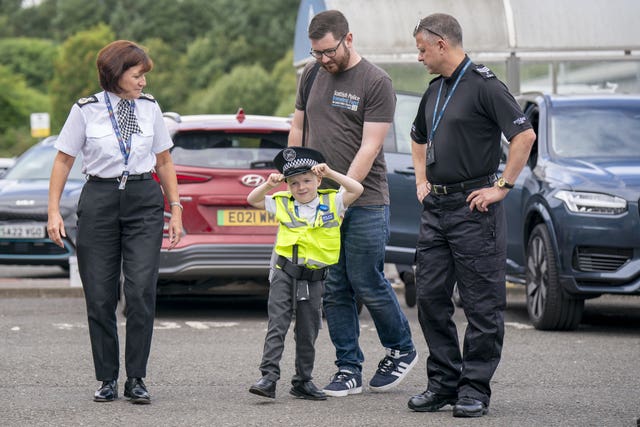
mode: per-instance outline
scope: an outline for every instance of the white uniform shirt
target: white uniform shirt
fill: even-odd
[[[104,178],[112,178],[121,176],[124,170],[128,170],[131,176],[151,171],[155,167],[157,154],[172,147],[173,143],[163,119],[161,109],[155,101],[143,98],[136,99],[134,112],[141,132],[132,135],[128,165],[125,169],[124,158],[109,115],[103,92],[94,95],[98,101],[78,104],[74,104],[55,144],[56,149],[74,157],[83,152],[83,173]],[[109,92],[109,97],[115,115],[120,97]]]

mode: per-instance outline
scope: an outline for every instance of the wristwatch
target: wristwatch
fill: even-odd
[[[497,181],[497,184],[498,188],[503,188],[510,189],[514,188],[514,185],[508,182],[504,177],[500,177]]]

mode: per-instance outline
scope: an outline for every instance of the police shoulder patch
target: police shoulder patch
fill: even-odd
[[[89,104],[98,102],[98,98],[94,95],[93,95],[89,97],[80,98],[76,103],[79,107],[82,107]]]
[[[155,98],[152,95],[144,93],[141,93],[139,99],[144,99],[149,101],[156,102]]]
[[[486,66],[482,64],[477,64],[473,70],[474,71],[479,74],[485,79],[487,79],[496,78],[495,74]]]

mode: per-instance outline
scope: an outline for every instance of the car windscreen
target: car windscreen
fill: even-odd
[[[45,146],[35,146],[28,150],[19,157],[14,165],[3,178],[14,180],[49,180],[50,178],[54,160],[58,151],[50,144]],[[76,159],[67,179],[76,180],[84,180],[85,176],[82,172],[82,159],[80,154]]]
[[[173,136],[174,146],[171,150],[173,162],[178,165],[201,167],[229,169],[251,169],[274,168],[273,159],[278,152],[287,145],[288,132],[270,133],[233,133],[209,131],[192,131],[190,132],[178,132]]]
[[[555,108],[552,114],[550,134],[550,149],[553,154],[559,157],[584,158],[595,157],[632,157],[636,158],[640,156],[640,103],[633,105],[614,105],[608,104],[602,107],[567,107]]]

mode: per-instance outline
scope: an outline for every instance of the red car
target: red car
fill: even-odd
[[[290,125],[289,118],[247,115],[240,109],[236,115],[197,115],[183,116],[173,113],[165,113],[165,121],[175,142],[171,152],[178,178],[180,201],[184,207],[183,214],[184,237],[172,251],[167,250],[168,240],[164,239],[160,262],[159,293],[222,293],[226,290],[235,293],[266,293],[268,270],[277,227],[275,217],[248,205],[246,197],[252,189],[264,182],[271,172],[277,172],[272,161],[279,150],[286,146]],[[167,222],[170,215],[166,205]]]

